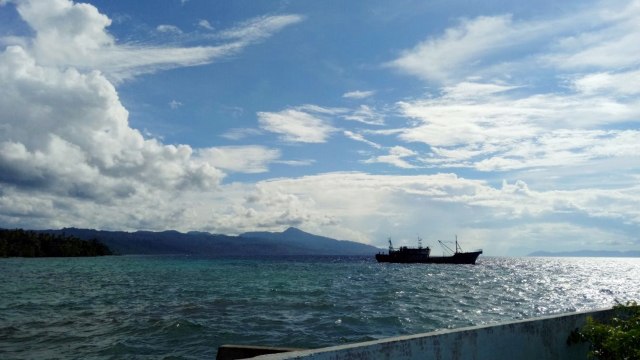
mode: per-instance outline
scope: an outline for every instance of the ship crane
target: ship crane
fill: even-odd
[[[458,253],[462,253],[463,251],[459,244],[457,240],[457,235],[454,237],[456,238],[455,243],[455,251],[449,247],[443,242],[440,240],[438,240],[441,246],[450,252],[454,254]]]

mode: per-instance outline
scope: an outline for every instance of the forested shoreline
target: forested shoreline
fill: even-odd
[[[73,236],[68,236],[64,234],[55,234],[43,233],[19,229],[0,229],[0,257],[76,257],[113,255],[108,247],[96,239],[88,240],[83,240]]]

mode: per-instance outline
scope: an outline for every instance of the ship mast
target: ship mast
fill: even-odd
[[[463,251],[457,240],[457,235],[455,235],[455,251],[447,246],[445,243],[440,240],[438,240],[442,247],[454,254],[460,253],[464,252]]]

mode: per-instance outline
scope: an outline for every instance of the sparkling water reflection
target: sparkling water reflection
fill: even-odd
[[[315,347],[451,328],[500,322],[552,314],[607,307],[615,302],[640,299],[640,259],[552,258],[481,258],[476,266],[401,264],[379,264],[369,258],[212,259],[181,257],[124,256],[82,259],[0,259],[0,352],[4,358],[106,358],[142,355],[197,359],[214,357],[218,345],[228,343]]]

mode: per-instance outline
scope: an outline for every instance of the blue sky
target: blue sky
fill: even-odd
[[[532,251],[589,249],[630,250],[640,247],[640,89],[640,1],[505,2],[343,1],[95,1],[81,4],[65,0],[29,1],[0,0],[0,226],[34,228],[86,227],[116,230],[196,230],[232,234],[255,230],[280,231],[291,225],[309,232],[383,246],[390,235],[397,244],[415,244],[419,235],[433,245],[457,234],[467,248],[483,248],[491,255],[521,255]]]

